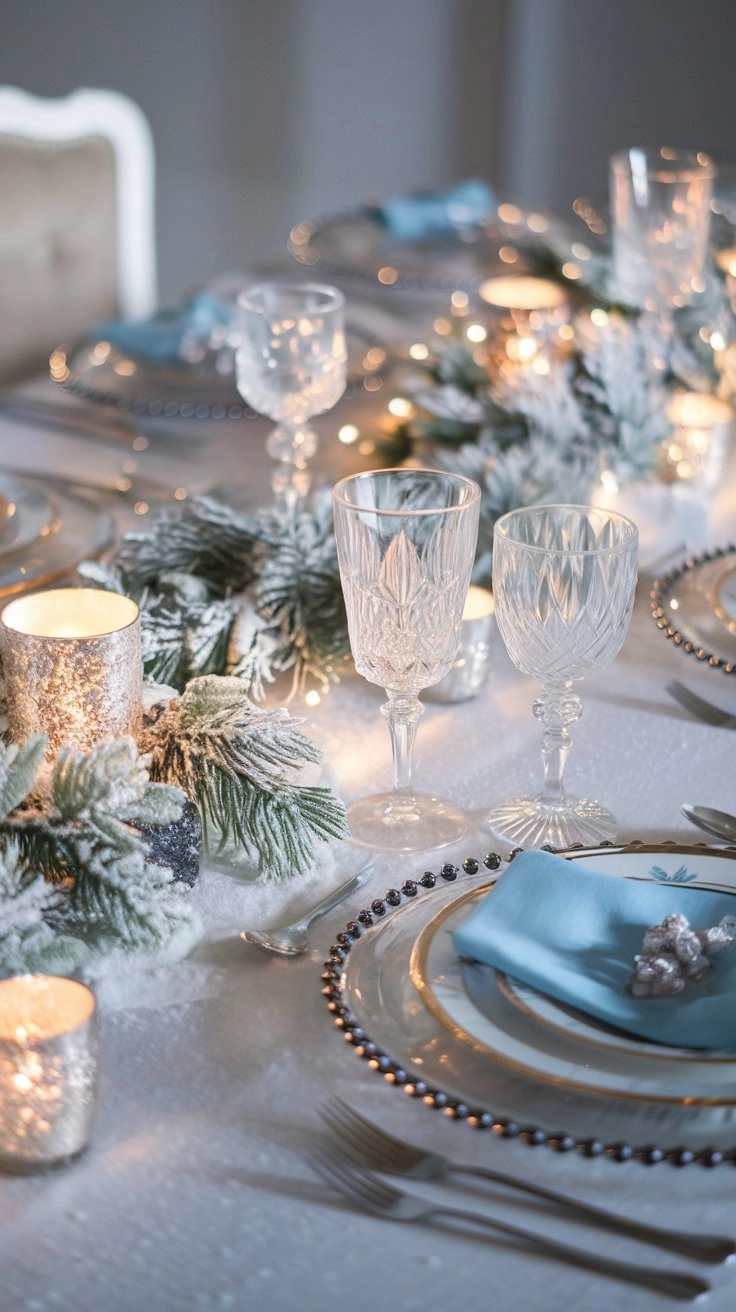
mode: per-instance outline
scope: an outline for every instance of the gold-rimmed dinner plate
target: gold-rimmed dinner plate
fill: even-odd
[[[505,998],[490,968],[463,965],[454,953],[452,934],[492,886],[492,878],[485,881],[439,887],[397,908],[354,941],[346,960],[341,988],[342,999],[365,1035],[415,1080],[419,1079],[467,1105],[556,1133],[643,1146],[654,1143],[666,1149],[686,1146],[696,1152],[710,1146],[726,1149],[736,1144],[736,1054],[716,1062],[701,1054],[664,1055],[658,1059],[632,1051],[610,1050],[552,1030]],[[592,849],[569,855],[571,859],[589,859],[601,873],[736,892],[736,850],[669,844],[638,844],[627,847]]]

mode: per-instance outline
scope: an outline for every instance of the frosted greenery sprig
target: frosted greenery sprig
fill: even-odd
[[[348,834],[343,802],[327,787],[305,785],[298,777],[305,766],[321,761],[321,750],[298,729],[300,722],[282,708],[268,712],[254,705],[245,695],[240,678],[207,676],[192,680],[181,697],[158,709],[150,719],[141,744],[148,755],[151,778],[178,783],[198,805],[207,846],[214,857],[238,848],[238,858],[254,861],[262,878],[278,880],[312,866],[320,842],[344,838]]]
[[[612,313],[596,324],[584,313],[575,323],[575,340],[570,354],[551,361],[544,376],[530,369],[497,371],[479,364],[469,346],[454,341],[431,357],[422,371],[415,372],[406,389],[419,411],[401,426],[386,454],[387,459],[415,458],[424,463],[468,474],[479,482],[482,490],[480,548],[475,577],[487,571],[494,520],[508,509],[545,501],[588,500],[604,468],[614,473],[620,483],[648,477],[655,469],[658,447],[670,430],[665,404],[674,376],[662,367],[662,343],[646,321]]]
[[[266,684],[285,671],[292,675],[292,691],[303,690],[309,682],[334,682],[349,656],[347,625],[337,563],[329,488],[320,490],[307,507],[284,515],[267,508],[247,515],[207,497],[194,498],[177,513],[152,524],[150,528],[125,535],[108,566],[86,561],[80,568],[84,576],[102,586],[132,596],[141,606],[144,670],[148,677],[181,690],[196,675],[234,673],[243,679],[246,692],[260,700]]]
[[[64,748],[52,764],[45,764],[48,741],[40,734],[20,745],[0,746],[0,975],[36,970],[67,974],[81,966],[90,971],[113,952],[175,956],[185,955],[202,932],[198,916],[186,898],[186,886],[172,882],[171,871],[148,861],[144,839],[134,822],[162,825],[178,820],[186,798],[179,788],[152,782],[132,740],[118,739],[102,743],[85,754]]]

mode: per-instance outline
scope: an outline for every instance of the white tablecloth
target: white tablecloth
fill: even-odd
[[[5,1312],[104,1312],[251,1309],[394,1308],[406,1312],[460,1306],[506,1312],[620,1312],[665,1306],[659,1296],[577,1271],[488,1239],[384,1222],[330,1200],[302,1158],[320,1127],[317,1109],[335,1091],[395,1132],[467,1160],[495,1165],[646,1219],[682,1228],[734,1232],[735,1167],[652,1167],[533,1148],[455,1123],[403,1095],[360,1062],[330,1021],[321,992],[320,965],[335,934],[373,896],[443,859],[483,854],[492,845],[480,823],[460,848],[433,858],[379,859],[369,886],[314,928],[314,951],[295,961],[270,958],[239,940],[242,928],[289,918],[363,859],[348,847],[327,856],[320,871],[282,887],[259,887],[204,869],[194,894],[208,924],[208,938],[190,961],[107,979],[99,989],[102,1032],[99,1116],[89,1152],[73,1167],[42,1177],[0,1180],[0,1307]],[[568,786],[602,797],[620,818],[623,837],[700,841],[678,812],[685,799],[733,810],[736,734],[698,725],[670,701],[663,688],[674,675],[736,709],[736,682],[677,650],[657,631],[648,614],[646,579],[642,581],[637,611],[623,651],[614,666],[583,684],[584,716],[574,731]],[[540,730],[529,709],[535,686],[512,669],[499,644],[489,684],[477,700],[454,706],[429,705],[418,731],[417,785],[461,799],[479,821],[488,805],[538,779]],[[354,677],[338,687],[308,717],[308,730],[323,746],[347,800],[385,784],[390,772],[389,736],[378,710],[382,694]],[[188,427],[179,442],[151,446],[140,460],[140,472],[179,485],[246,476],[261,493],[266,481],[261,450],[265,424]],[[0,464],[51,471],[115,472],[122,452],[19,427],[7,419],[0,422]],[[493,1198],[498,1211],[600,1251],[665,1267],[695,1267],[694,1263],[551,1216],[534,1206]],[[715,1285],[708,1307],[730,1311],[736,1299],[734,1272],[701,1267]],[[723,542],[730,510],[727,491],[707,534]],[[320,424],[326,435],[353,413],[346,403]]]

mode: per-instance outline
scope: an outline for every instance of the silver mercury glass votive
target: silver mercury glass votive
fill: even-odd
[[[488,676],[492,654],[492,639],[495,628],[494,603],[492,593],[488,590],[474,585],[469,587],[463,612],[460,643],[453,665],[443,679],[426,689],[423,694],[423,700],[440,703],[460,702],[477,696]]]
[[[673,427],[672,433],[659,447],[659,474],[665,482],[689,481],[701,485],[706,492],[714,492],[723,476],[731,454],[734,414],[733,407],[725,400],[712,394],[692,391],[682,391],[674,394],[667,407],[667,416]]]
[[[138,734],[141,726],[142,666],[139,609],[134,601],[118,594],[95,589],[65,588],[38,593],[17,599],[3,609],[0,621],[9,721],[13,741],[20,742],[37,732],[47,733],[52,754],[67,743],[85,752],[102,738]]]
[[[78,1156],[88,1144],[96,1108],[97,1074],[96,1000],[90,988],[78,982],[54,976],[26,975],[0,981],[0,1170],[24,1175],[64,1164]]]
[[[486,279],[479,288],[479,298],[491,308],[492,318],[487,345],[489,370],[505,373],[529,370],[541,374],[549,374],[552,360],[567,352],[568,347],[562,333],[569,331],[570,307],[567,291],[550,279],[519,275],[505,275]]]

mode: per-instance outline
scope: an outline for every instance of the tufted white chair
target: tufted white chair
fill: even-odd
[[[54,347],[84,332],[97,321],[114,317],[133,318],[148,315],[156,304],[153,143],[148,123],[139,108],[125,96],[112,91],[81,89],[62,99],[39,99],[15,88],[0,87],[0,383],[44,367]]]

